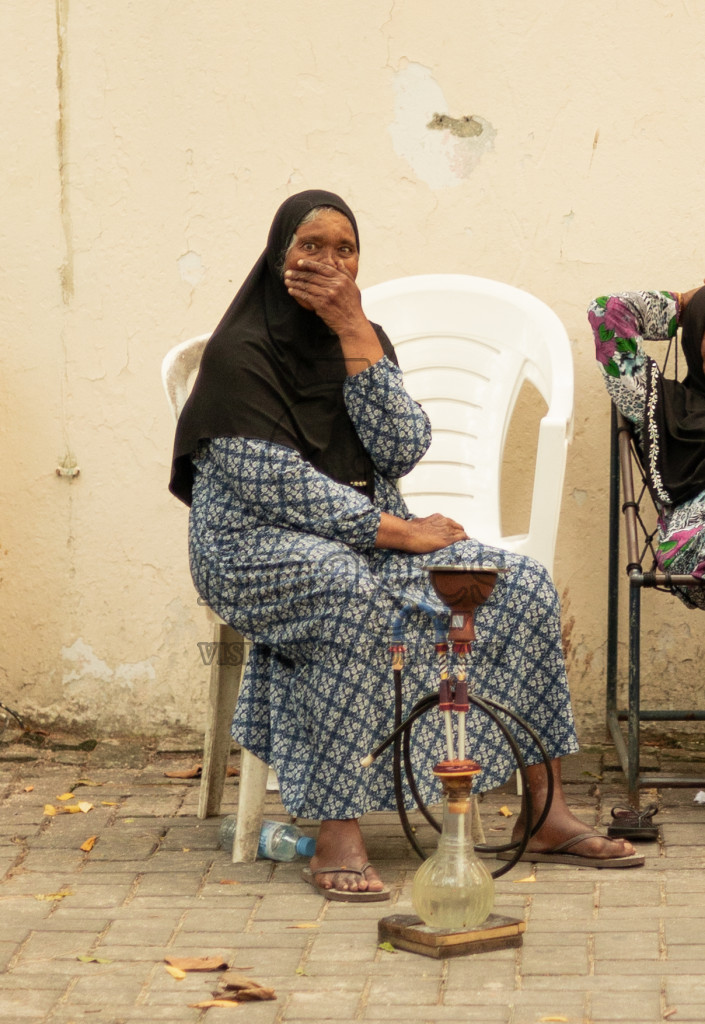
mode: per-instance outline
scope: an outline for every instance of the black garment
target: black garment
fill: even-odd
[[[644,431],[645,459],[652,487],[658,497],[670,504],[677,505],[705,490],[705,377],[701,347],[705,326],[705,288],[700,288],[689,302],[683,315],[683,325],[681,342],[688,370],[687,376],[682,382],[664,378],[653,361],[648,362],[646,416]]]
[[[178,421],[169,490],[190,505],[193,475],[190,457],[201,440],[222,436],[256,438],[290,447],[328,476],[373,497],[373,466],[344,407],[343,384],[347,376],[340,340],[316,313],[303,309],[288,293],[282,279],[282,267],[287,249],[301,220],[312,210],[323,205],[338,210],[349,219],[359,245],[357,225],[351,210],[340,197],[326,191],[310,190],[289,198],[279,208],[270,229],[267,245],[205,347],[197,379]],[[374,326],[385,354],[396,363],[393,346],[380,327]]]

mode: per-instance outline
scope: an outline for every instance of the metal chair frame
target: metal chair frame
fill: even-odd
[[[691,575],[677,575],[659,570],[656,563],[654,540],[657,531],[648,529],[641,512],[642,503],[653,504],[646,477],[635,443],[632,426],[612,404],[610,471],[609,554],[606,707],[607,723],[623,771],[626,777],[630,802],[638,807],[640,789],[652,787],[671,788],[705,786],[705,775],[682,775],[642,771],[640,761],[641,722],[680,722],[705,720],[705,710],[685,709],[642,708],[640,689],[641,646],[640,642],[642,589],[653,589],[672,594],[672,587],[704,587],[705,581]],[[620,517],[623,517],[627,558],[626,570],[629,584],[628,601],[628,671],[627,708],[620,708],[617,694],[618,672],[620,543]],[[635,471],[639,478],[638,495],[635,486]]]

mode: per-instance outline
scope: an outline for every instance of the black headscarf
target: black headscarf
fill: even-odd
[[[334,480],[355,487],[372,498],[374,493],[372,462],[357,435],[343,403],[343,384],[347,375],[340,340],[316,313],[304,309],[288,294],[281,274],[286,251],[301,220],[312,210],[323,205],[338,210],[349,219],[359,248],[358,228],[353,214],[341,197],[327,191],[311,190],[290,197],[281,205],[270,228],[267,245],[205,347],[196,382],[180,416],[176,432],[170,490],[186,504],[191,504],[193,471],[190,457],[201,440],[223,436],[256,438],[287,446]],[[396,363],[393,346],[380,327],[374,326],[386,355]]]
[[[647,397],[644,429],[645,458],[651,486],[658,498],[666,504],[679,504],[705,490],[705,376],[701,346],[705,328],[705,288],[700,288],[689,301],[683,314],[681,343],[686,361],[688,373],[682,382],[664,378],[653,361],[648,360]]]

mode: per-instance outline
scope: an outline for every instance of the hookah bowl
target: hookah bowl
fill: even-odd
[[[486,601],[494,588],[499,572],[507,571],[494,567],[485,567],[477,566],[463,567],[448,565],[433,565],[427,567],[432,585],[437,596],[450,608],[451,616],[449,640],[468,644],[475,638],[474,625],[474,617],[475,609]]]
[[[443,827],[436,852],[421,865],[413,879],[412,902],[416,912],[427,926],[441,930],[462,931],[483,923],[491,913],[494,902],[494,881],[488,869],[475,855],[472,837],[471,818],[473,807],[471,792],[473,777],[480,772],[480,766],[473,760],[455,760],[440,762],[433,770],[443,785]]]

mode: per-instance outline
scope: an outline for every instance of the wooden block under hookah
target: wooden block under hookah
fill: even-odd
[[[389,942],[396,948],[438,959],[469,955],[522,946],[525,921],[492,913],[485,922],[468,929],[456,931],[435,929],[427,925],[416,915],[395,914],[381,919],[378,923],[378,942]]]

